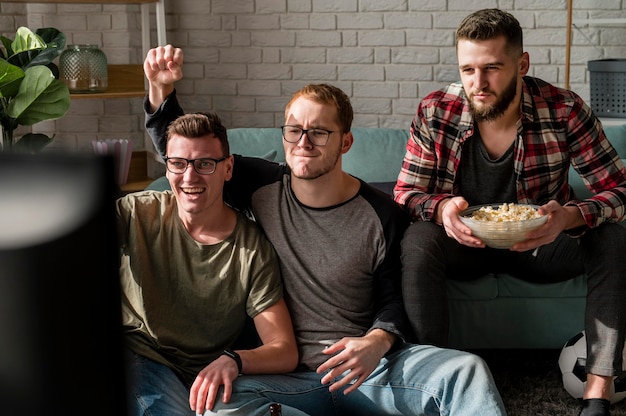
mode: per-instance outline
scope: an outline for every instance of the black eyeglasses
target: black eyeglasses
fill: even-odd
[[[190,159],[175,157],[166,157],[165,160],[168,171],[175,174],[184,174],[190,164],[193,164],[194,169],[198,174],[205,175],[209,175],[214,173],[219,162],[226,160],[230,156],[226,156],[220,159],[206,158]]]
[[[296,126],[285,125],[281,126],[283,138],[286,142],[293,143],[299,142],[305,134],[306,134],[309,141],[316,146],[323,146],[327,144],[331,133],[334,133],[335,131],[317,128],[309,129],[303,129]]]

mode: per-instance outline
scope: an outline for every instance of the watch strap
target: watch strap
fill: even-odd
[[[242,374],[242,361],[240,355],[232,349],[230,348],[225,348],[223,351],[222,355],[225,355],[231,358],[236,362],[238,369],[239,374]]]

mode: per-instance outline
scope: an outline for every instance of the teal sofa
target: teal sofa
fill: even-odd
[[[449,281],[448,290],[450,317],[450,342],[452,347],[463,349],[490,349],[513,348],[536,349],[560,349],[567,340],[583,329],[586,291],[586,283],[584,275],[559,284],[532,284],[505,274],[489,274],[471,282]],[[408,134],[407,130],[384,128],[357,128],[351,129],[355,138],[353,147],[343,158],[343,169],[348,172],[390,193],[397,178],[404,155]],[[285,161],[279,128],[237,128],[228,130],[231,153],[260,157],[280,162]],[[626,158],[626,125],[606,127],[605,132],[622,158]],[[578,175],[572,170],[570,174],[570,183],[577,195],[582,197],[589,194]],[[163,177],[154,181],[147,189],[160,190],[169,188],[167,180]]]

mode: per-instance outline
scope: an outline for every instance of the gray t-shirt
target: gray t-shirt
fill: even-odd
[[[264,230],[279,256],[285,289],[285,299],[290,310],[300,354],[300,363],[311,370],[330,358],[322,353],[324,347],[344,337],[360,337],[373,328],[385,329],[402,337],[404,313],[399,288],[399,244],[405,224],[403,214],[389,197],[362,182],[361,191],[352,199],[339,205],[321,209],[308,207],[300,203],[291,190],[289,174],[284,174],[280,180],[258,188],[252,195],[252,208],[256,219]],[[237,169],[243,170],[240,162]]]
[[[513,154],[514,148],[513,144],[499,159],[491,159],[478,132],[464,144],[457,177],[460,185],[459,192],[468,202],[470,206],[486,204],[517,203],[516,187]]]

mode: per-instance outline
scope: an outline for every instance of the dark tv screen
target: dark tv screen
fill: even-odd
[[[0,153],[0,414],[8,416],[49,414],[60,415],[125,415],[125,389],[122,339],[120,320],[119,253],[116,243],[113,206],[116,193],[113,162],[110,158],[72,155],[27,155]]]

